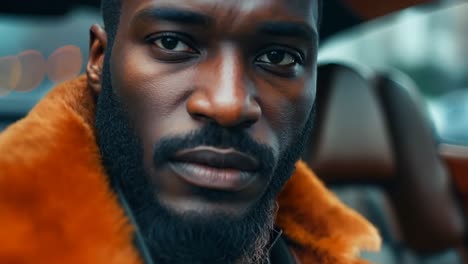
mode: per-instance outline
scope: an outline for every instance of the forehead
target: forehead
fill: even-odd
[[[259,22],[271,20],[282,20],[299,22],[307,24],[317,32],[317,19],[318,13],[317,0],[122,0],[122,6],[121,21],[128,23],[132,21],[138,14],[147,9],[163,7],[164,8],[175,8],[200,13],[205,15],[214,19],[213,23],[229,23],[221,26],[226,26],[231,29],[237,26],[242,27],[251,25]]]

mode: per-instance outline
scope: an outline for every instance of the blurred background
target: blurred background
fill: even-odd
[[[427,112],[435,127],[441,141],[468,145],[468,1],[442,1],[403,10],[391,15],[365,23],[333,37],[324,42],[320,51],[320,60],[337,59],[346,61],[363,63],[375,68],[395,68],[406,74],[415,82],[427,104]]]
[[[384,250],[376,255],[365,255],[370,259],[383,264],[447,264],[468,263],[466,244],[466,217],[468,210],[468,0],[454,0],[425,1],[419,0],[377,1],[367,0],[324,0],[324,4],[319,62],[324,65],[319,71],[318,118],[316,132],[312,138],[310,153],[305,159],[325,182],[348,204],[363,214],[379,228],[384,239]],[[21,118],[55,85],[84,73],[88,50],[90,25],[101,22],[98,0],[55,1],[51,0],[23,0],[3,2],[0,6],[0,131],[13,122]],[[326,66],[328,62],[339,62],[340,66]],[[387,91],[406,91],[401,94],[393,94]],[[334,121],[333,113],[339,113]]]
[[[35,13],[23,12],[15,13],[13,9],[0,13],[0,66],[0,111],[5,118],[15,119],[21,117],[26,112],[56,84],[76,77],[84,72],[86,59],[88,54],[89,32],[90,25],[101,22],[100,11],[96,8],[78,5],[62,14]],[[2,123],[0,123],[0,131],[2,128]]]

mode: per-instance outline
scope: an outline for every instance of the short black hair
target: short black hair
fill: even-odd
[[[120,19],[121,11],[121,4],[122,4],[121,0],[101,0],[101,10],[105,28],[108,36],[108,42],[110,46],[112,46],[118,27]],[[317,24],[320,28],[322,18],[323,0],[318,0],[318,13]]]

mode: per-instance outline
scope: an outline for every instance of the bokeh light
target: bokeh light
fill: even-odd
[[[41,85],[47,73],[50,80],[55,83],[60,83],[75,78],[80,74],[83,63],[83,57],[79,47],[71,45],[67,45],[59,48],[52,53],[46,61],[42,53],[36,50],[27,50],[22,52],[16,56],[8,56],[0,58],[0,96],[7,96],[11,91],[28,92],[33,90]]]
[[[69,46],[64,46],[58,49],[48,58],[47,67],[48,76],[51,81],[55,83],[59,83],[76,78],[80,74],[83,62],[83,59],[81,51],[79,47],[71,45],[67,45]]]
[[[4,96],[8,94],[16,88],[20,80],[22,74],[21,69],[21,65],[20,61],[17,56],[8,56],[6,57],[1,57],[0,60],[0,96]]]
[[[25,92],[30,91],[38,87],[42,82],[45,76],[46,68],[46,62],[44,57],[39,51],[33,50],[27,50],[22,52],[18,56],[19,60],[21,64],[21,70],[22,74],[19,82],[15,89],[16,91]]]

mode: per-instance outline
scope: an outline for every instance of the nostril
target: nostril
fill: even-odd
[[[194,120],[195,118],[195,120],[204,122],[212,120],[212,119],[205,115],[200,113],[192,113],[191,115]]]
[[[231,97],[221,97],[221,95],[214,93],[207,93],[206,90],[199,90],[199,91],[191,95],[186,104],[186,109],[192,119],[200,122],[207,123],[214,122],[223,127],[242,127],[246,128],[251,126],[258,121],[261,115],[261,109],[258,103],[243,92]]]
[[[257,121],[255,120],[248,120],[246,121],[245,121],[239,125],[241,129],[242,128],[245,129],[245,128],[249,128],[254,125]]]

